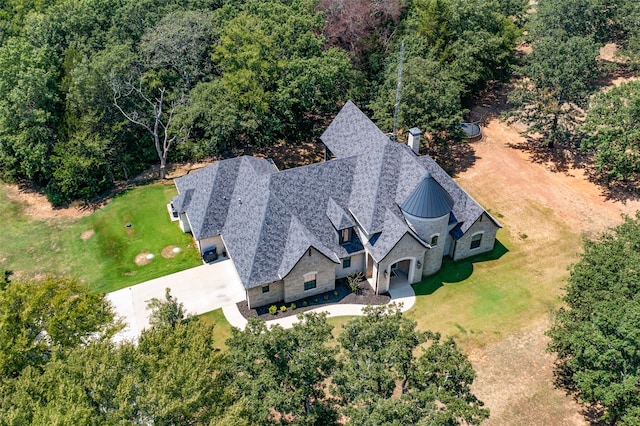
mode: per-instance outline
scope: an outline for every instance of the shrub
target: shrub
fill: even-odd
[[[307,301],[303,301],[302,306],[305,307],[309,304],[308,303]]]
[[[347,278],[347,283],[351,292],[356,293],[360,290],[360,282],[364,280],[364,276],[361,272],[357,272],[359,273],[349,275]]]
[[[318,298],[316,298],[318,297],[314,298],[314,303],[318,303]]]
[[[276,315],[277,311],[277,307],[275,305],[271,305],[269,308],[269,313],[273,314],[271,315]]]
[[[324,295],[323,299],[326,301],[330,300],[329,299],[329,295]]]
[[[290,308],[291,310],[295,310],[297,306],[296,305],[295,303],[291,303]]]
[[[286,312],[287,309],[285,305],[283,305],[282,307],[281,305],[280,311],[282,312]]]
[[[333,293],[334,297],[338,297],[339,294],[337,290],[336,289]]]

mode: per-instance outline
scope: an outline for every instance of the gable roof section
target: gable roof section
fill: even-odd
[[[332,197],[330,197],[327,204],[326,214],[336,230],[342,230],[356,226],[354,222],[351,218],[336,202]]]
[[[248,156],[244,156],[217,162],[212,165],[174,180],[179,193],[172,201],[176,210],[180,213],[187,212],[193,235],[196,239],[200,239],[219,234],[225,224],[234,190],[237,186],[278,170],[272,161]]]
[[[342,158],[360,154],[368,151],[379,150],[382,145],[391,142],[377,126],[352,102],[348,101],[325,131],[320,137],[322,141],[337,158]]]
[[[405,221],[401,219],[394,213],[390,209],[386,209],[384,217],[384,231],[379,234],[375,234],[365,245],[368,249],[375,261],[379,262],[384,259],[402,238],[405,234],[409,233],[417,241],[424,246],[428,248],[428,245],[420,240],[410,229]]]

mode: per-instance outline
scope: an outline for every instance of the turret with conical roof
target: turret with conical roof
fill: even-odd
[[[423,241],[431,245],[431,250],[427,251],[424,261],[423,275],[430,275],[440,269],[448,232],[449,217],[454,205],[454,199],[428,172],[399,207],[407,221]]]
[[[449,214],[452,210],[454,203],[453,199],[431,175],[428,172],[422,180],[402,204],[400,209],[405,213],[420,218],[437,218]]]

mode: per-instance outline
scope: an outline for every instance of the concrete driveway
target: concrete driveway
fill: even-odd
[[[170,288],[172,296],[176,297],[179,302],[183,303],[187,312],[191,314],[200,314],[245,300],[245,292],[232,261],[227,259],[215,263],[200,266],[152,280],[107,294],[107,298],[111,301],[117,314],[126,322],[127,327],[117,336],[117,340],[130,339],[137,339],[143,329],[149,327],[147,301],[154,297],[164,300],[166,287]]]

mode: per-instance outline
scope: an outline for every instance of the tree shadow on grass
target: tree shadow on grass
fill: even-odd
[[[491,251],[458,261],[454,261],[448,258],[444,260],[441,268],[437,273],[412,286],[416,295],[430,295],[432,294],[447,283],[458,283],[467,279],[472,275],[475,263],[490,261],[499,259],[509,251],[500,241],[496,239],[494,247]]]

